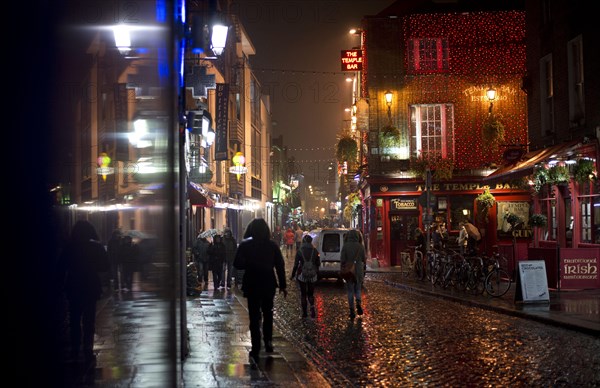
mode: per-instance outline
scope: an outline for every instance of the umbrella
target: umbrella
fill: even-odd
[[[206,238],[213,237],[216,235],[220,234],[218,230],[216,229],[208,229],[204,231],[198,235],[202,238]]]
[[[468,235],[477,241],[481,240],[481,235],[478,229],[472,224],[467,222],[464,225]]]

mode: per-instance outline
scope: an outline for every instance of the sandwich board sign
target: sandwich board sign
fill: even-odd
[[[549,302],[550,298],[547,281],[545,261],[541,260],[527,260],[518,262],[517,280],[516,285],[515,302],[532,303]]]

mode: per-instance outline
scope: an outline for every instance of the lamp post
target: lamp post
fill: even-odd
[[[488,90],[486,91],[486,95],[489,101],[490,101],[489,112],[490,116],[492,114],[493,106],[493,102],[496,98],[496,90],[492,87],[490,86]]]
[[[393,94],[390,90],[386,91],[384,95],[387,107],[387,111],[389,123],[390,125],[392,124],[391,115],[391,107],[393,99]]]

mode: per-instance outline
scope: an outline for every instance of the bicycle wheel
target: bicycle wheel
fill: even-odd
[[[487,275],[485,282],[485,287],[486,291],[490,296],[495,297],[499,297],[504,295],[509,289],[511,285],[511,280],[509,274],[505,270],[501,269],[496,269],[491,272]]]

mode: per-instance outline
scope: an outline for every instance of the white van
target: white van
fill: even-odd
[[[320,255],[321,265],[319,269],[319,279],[334,278],[341,280],[340,275],[340,254],[344,242],[343,237],[350,229],[344,228],[325,228],[323,229],[317,229],[313,230],[308,233],[313,239],[312,244],[318,251]]]

